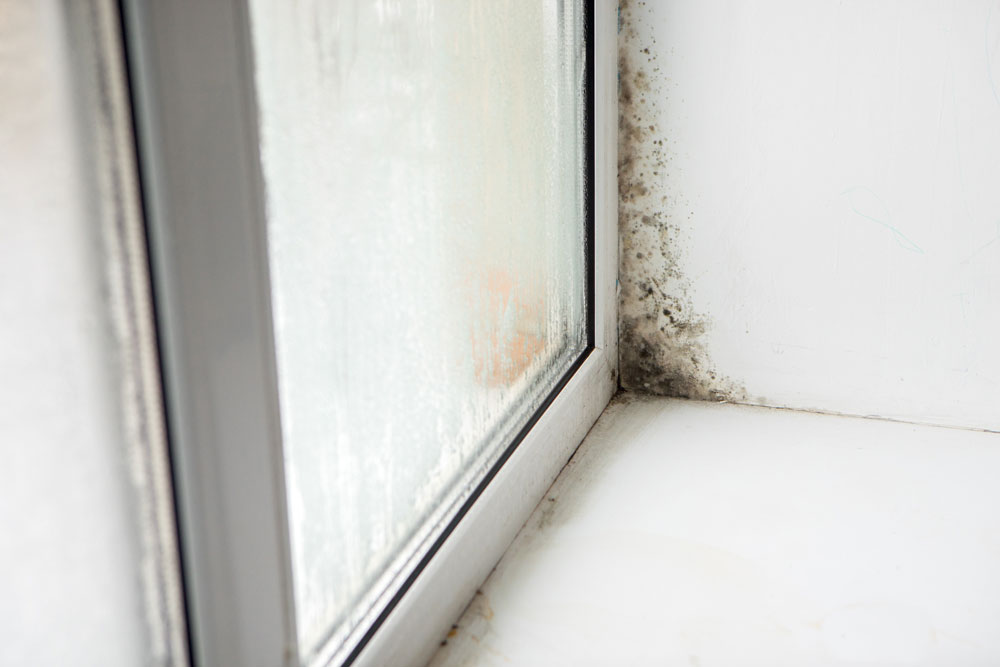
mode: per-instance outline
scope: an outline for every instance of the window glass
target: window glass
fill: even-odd
[[[586,348],[584,32],[582,3],[547,0],[376,0],[365,2],[250,0],[260,138],[267,205],[268,236],[296,613],[301,655],[306,660],[339,643],[362,620],[469,493]]]

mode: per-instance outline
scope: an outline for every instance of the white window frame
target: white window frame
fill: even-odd
[[[265,227],[248,7],[245,0],[122,0],[155,293],[180,528],[192,660],[198,665],[298,665]],[[442,543],[414,571],[388,609],[329,658],[331,664],[376,665],[423,665],[490,571],[617,389],[617,0],[588,0],[593,74],[592,128],[593,308],[592,348],[484,488],[449,528]]]

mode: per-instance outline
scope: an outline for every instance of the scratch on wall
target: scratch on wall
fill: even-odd
[[[619,174],[620,282],[619,323],[621,384],[626,390],[695,399],[739,402],[746,400],[746,389],[721,375],[710,360],[704,339],[712,322],[696,312],[691,295],[692,283],[682,272],[686,225],[691,225],[694,214],[689,203],[672,186],[671,172],[676,139],[670,136],[661,122],[671,103],[669,81],[659,66],[656,39],[642,36],[639,26],[650,17],[646,1],[621,0],[619,8]]]

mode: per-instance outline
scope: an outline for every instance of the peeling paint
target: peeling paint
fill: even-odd
[[[662,51],[654,38],[643,35],[640,27],[648,15],[645,1],[621,0],[619,11],[619,188],[620,268],[619,325],[621,385],[627,390],[693,399],[740,402],[746,400],[745,388],[721,375],[711,360],[703,338],[713,323],[693,308],[692,283],[682,269],[687,238],[684,225],[688,225],[695,214],[688,201],[671,187],[674,140],[662,122],[671,103],[670,82],[662,75],[658,60]]]

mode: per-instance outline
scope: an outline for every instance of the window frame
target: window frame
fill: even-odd
[[[191,654],[194,664],[298,665],[266,234],[249,11],[245,0],[121,0],[143,200],[152,269],[178,515]],[[407,575],[389,603],[322,664],[424,664],[617,389],[617,3],[613,0],[586,0],[589,177],[587,187],[590,232],[589,349]]]

